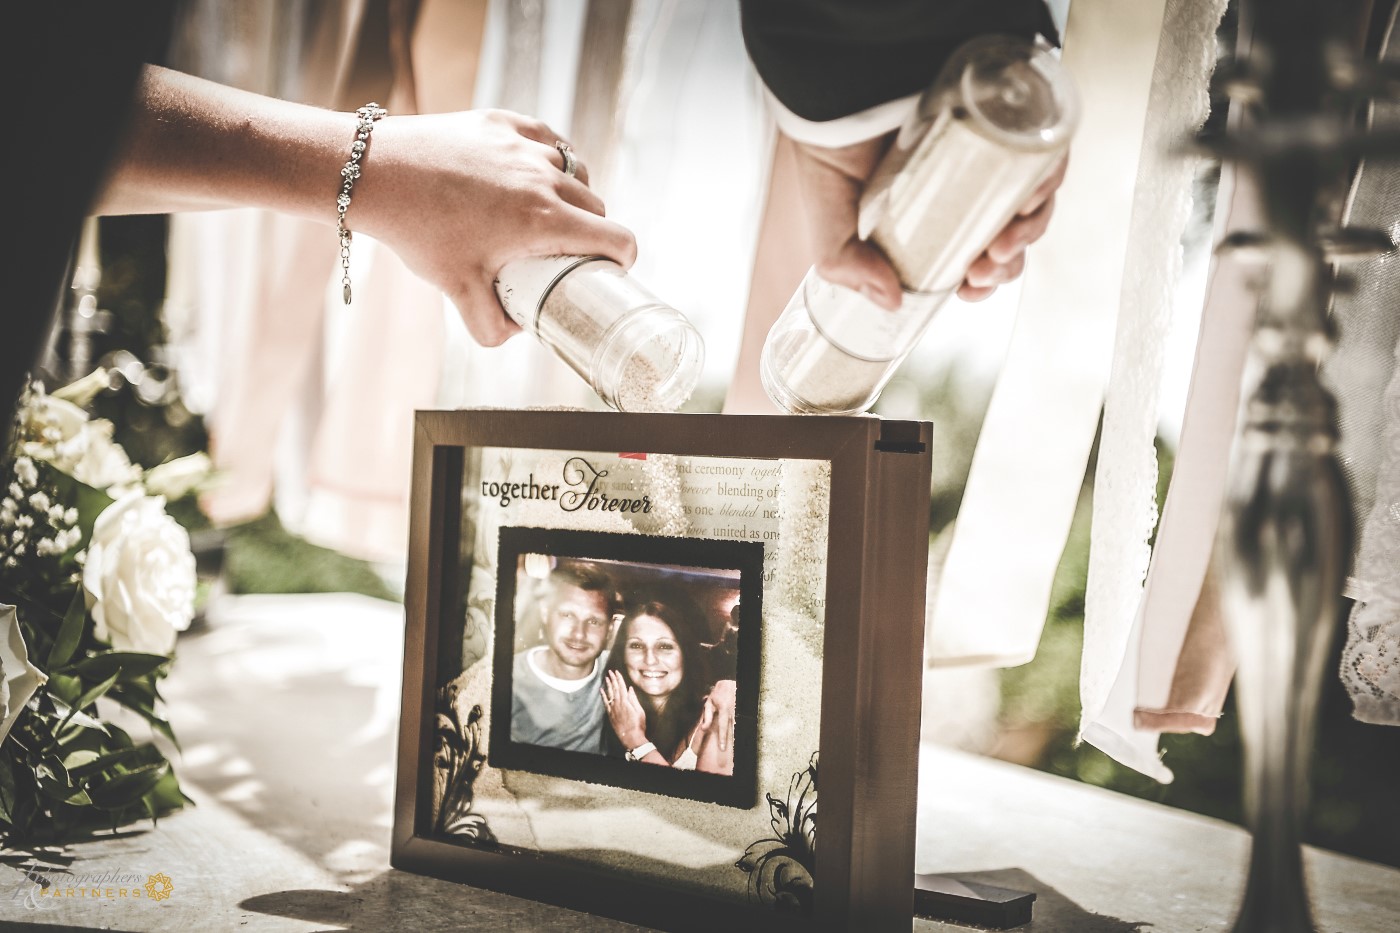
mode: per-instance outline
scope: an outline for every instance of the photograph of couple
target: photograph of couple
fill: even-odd
[[[719,775],[733,775],[740,584],[740,570],[562,557],[527,552],[518,557],[514,611],[515,652],[511,666],[510,740],[514,743],[593,754],[632,762]]]

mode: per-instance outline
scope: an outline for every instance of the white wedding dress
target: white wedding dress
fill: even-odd
[[[1322,374],[1339,399],[1340,453],[1356,504],[1358,547],[1347,595],[1356,600],[1347,625],[1347,642],[1342,655],[1341,677],[1355,704],[1356,719],[1377,724],[1400,725],[1400,312],[1400,265],[1392,254],[1347,267],[1354,287],[1336,298],[1333,310],[1339,341]],[[1349,199],[1345,226],[1378,227],[1394,236],[1400,211],[1400,159],[1371,157],[1362,162]],[[1393,131],[1400,126],[1400,104],[1377,101],[1372,105],[1371,127]],[[1393,65],[1400,57],[1400,37],[1396,37],[1394,12],[1380,57]]]

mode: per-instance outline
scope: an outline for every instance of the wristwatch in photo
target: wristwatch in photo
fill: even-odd
[[[647,755],[656,749],[655,743],[647,742],[646,743],[625,752],[625,758],[629,761],[640,761]]]

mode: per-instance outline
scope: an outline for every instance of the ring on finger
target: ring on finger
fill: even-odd
[[[578,166],[578,160],[574,154],[571,146],[562,140],[555,143],[555,147],[559,152],[563,160],[562,170],[568,177],[576,177]]]

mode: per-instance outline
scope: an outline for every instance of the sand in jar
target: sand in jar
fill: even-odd
[[[868,238],[878,245],[896,270],[905,289],[921,293],[955,290],[970,266],[1058,164],[1063,150],[1029,151],[1012,148],[986,134],[984,127],[964,113],[954,113],[931,128],[910,156],[898,181],[891,186]]]
[[[767,393],[785,409],[795,413],[849,414],[864,411],[874,401],[908,350],[917,340],[946,295],[907,294],[900,309],[891,312],[857,293],[820,278],[812,269],[767,337],[761,374]],[[781,380],[772,379],[776,371],[767,364],[781,359]]]
[[[497,281],[497,292],[508,313],[525,329],[536,336],[590,384],[607,405],[620,411],[674,411],[690,398],[703,364],[703,343],[698,332],[679,312],[659,301],[616,264],[601,257],[557,256],[517,261],[503,269]]]

